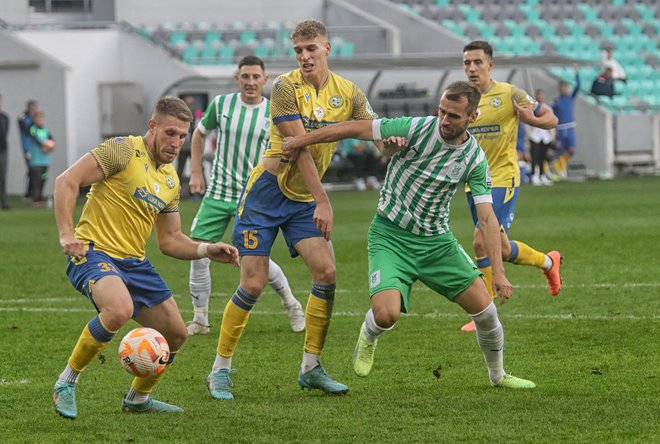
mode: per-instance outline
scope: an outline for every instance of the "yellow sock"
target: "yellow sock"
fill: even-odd
[[[163,377],[166,372],[171,366],[177,351],[171,351],[168,363],[161,372],[156,375],[145,377],[135,377],[132,382],[131,387],[137,392],[147,394],[151,392],[155,386]]]
[[[492,270],[491,263],[489,257],[486,256],[481,258],[477,258],[477,266],[479,270],[483,275],[484,282],[490,296],[493,300],[495,296],[493,291],[492,280]]]
[[[217,353],[223,357],[232,357],[238,342],[247,324],[251,310],[258,300],[239,287],[227,304],[224,310],[217,349]]]
[[[304,351],[311,354],[320,355],[324,345],[330,322],[334,302],[335,284],[321,284],[313,283],[313,287],[308,299],[305,316],[306,327]]]
[[[69,366],[77,372],[82,372],[97,354],[107,346],[109,342],[115,335],[116,331],[111,331],[104,327],[99,315],[97,315],[83,329],[68,361]]]
[[[507,260],[509,262],[520,265],[530,265],[541,269],[544,265],[546,255],[519,241],[510,241],[511,248],[511,252]]]

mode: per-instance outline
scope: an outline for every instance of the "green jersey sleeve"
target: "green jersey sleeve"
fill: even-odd
[[[218,128],[218,103],[220,99],[220,96],[216,96],[209,104],[200,122],[200,126],[205,130],[203,134],[207,134],[208,132]]]
[[[489,167],[484,155],[480,162],[478,162],[469,174],[467,180],[470,190],[475,199],[475,203],[479,203],[486,201],[492,202],[492,200],[482,200],[480,202],[475,198],[478,196],[484,196],[491,197],[491,183]]]

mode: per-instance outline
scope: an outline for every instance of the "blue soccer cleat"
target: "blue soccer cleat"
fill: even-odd
[[[331,395],[342,395],[348,393],[349,388],[345,385],[336,381],[326,373],[321,364],[319,364],[311,370],[304,373],[300,372],[298,380],[298,383],[302,389],[309,389],[307,390],[317,389],[321,390],[325,393]]]
[[[214,399],[223,400],[233,400],[234,396],[231,392],[232,383],[230,377],[230,369],[223,368],[209,374],[207,378],[207,385],[211,395]]]
[[[56,412],[63,417],[69,419],[75,419],[77,416],[77,410],[75,394],[76,385],[63,382],[58,380],[55,384],[53,395],[53,402]]]
[[[141,404],[128,404],[125,399],[122,402],[122,412],[127,413],[182,413],[184,410],[177,406],[173,405],[150,398],[147,401]]]

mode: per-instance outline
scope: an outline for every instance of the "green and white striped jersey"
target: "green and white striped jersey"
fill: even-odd
[[[228,202],[238,202],[244,183],[250,172],[260,160],[270,138],[270,108],[268,99],[264,98],[261,103],[255,105],[247,104],[242,101],[239,92],[225,95],[218,95],[211,101],[198,125],[198,129],[206,136],[210,131],[218,129],[217,148],[215,152],[209,183],[207,187],[207,197]]]
[[[492,203],[490,177],[487,161],[484,152],[471,134],[467,141],[460,145],[449,145],[441,138],[439,129],[440,121],[438,117],[404,117],[392,119],[375,119],[372,124],[374,140],[382,140],[392,136],[407,137],[409,146],[393,155],[387,170],[385,182],[381,190],[378,206],[378,211],[398,226],[408,231],[421,236],[430,236],[444,233],[449,231],[450,202],[460,183],[469,184],[476,203]]]

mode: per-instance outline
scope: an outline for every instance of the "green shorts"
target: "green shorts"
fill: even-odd
[[[211,242],[217,242],[221,240],[232,218],[235,216],[238,202],[227,202],[214,199],[209,197],[205,197],[202,202],[195,217],[192,222],[190,237]]]
[[[412,283],[419,280],[436,292],[451,300],[468,288],[481,273],[451,232],[433,236],[419,236],[404,230],[380,215],[375,216],[368,233],[368,248],[370,296],[388,289],[395,289],[400,292],[402,299],[401,311],[405,313],[408,309]]]

